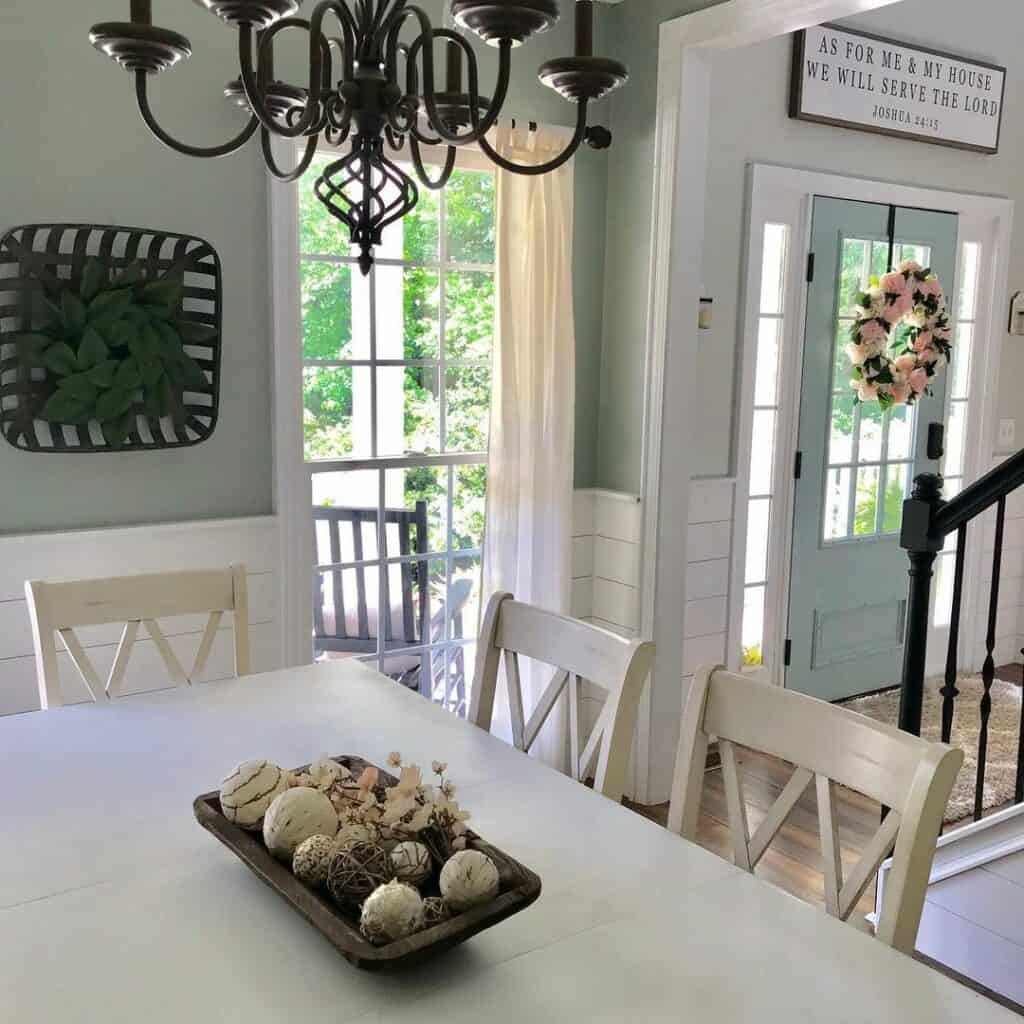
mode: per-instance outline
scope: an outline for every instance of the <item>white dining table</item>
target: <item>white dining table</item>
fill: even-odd
[[[0,719],[3,840],[0,844],[0,1020],[7,1024],[189,1024],[477,1022],[705,1022],[987,1022],[1016,1020],[1008,1011],[561,775],[356,662],[332,663]],[[392,749],[421,766],[444,759],[476,831],[540,874],[544,890],[535,905],[422,967],[397,975],[368,974],[348,964],[322,936],[193,820],[192,801],[242,759],[265,758],[293,767],[322,754],[358,754],[381,765]]]

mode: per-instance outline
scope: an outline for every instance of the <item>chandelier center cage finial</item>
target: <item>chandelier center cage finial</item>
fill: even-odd
[[[422,188],[443,189],[452,174],[459,146],[478,146],[496,166],[516,174],[535,175],[555,171],[569,160],[584,142],[599,150],[611,145],[611,134],[604,126],[587,124],[589,105],[625,83],[629,74],[623,63],[593,54],[594,0],[575,0],[575,53],[543,63],[537,75],[543,84],[577,106],[576,130],[562,152],[543,164],[518,164],[499,153],[488,138],[504,109],[511,78],[512,50],[555,25],[560,16],[558,0],[450,0],[449,11],[458,30],[434,27],[424,10],[406,0],[319,0],[306,19],[298,16],[302,0],[194,0],[237,32],[238,70],[223,88],[224,97],[248,112],[248,121],[231,140],[216,146],[194,146],[181,141],[158,124],[149,103],[149,79],[189,58],[193,45],[184,35],[152,24],[152,0],[130,0],[129,22],[99,22],[90,32],[91,43],[133,75],[139,113],[153,134],[172,150],[194,157],[213,158],[236,152],[258,133],[268,171],[281,181],[296,181],[308,171],[321,139],[336,149],[348,144],[348,152],[327,166],[315,182],[314,192],[329,212],[347,226],[363,274],[369,273],[384,230],[413,211],[421,194],[416,181],[384,153],[405,151]],[[302,86],[275,77],[274,42],[286,30],[306,34],[308,45],[308,80]],[[465,32],[498,49],[497,75],[490,97],[480,93],[477,55]],[[294,167],[281,168],[272,149],[275,137],[301,144],[302,153]],[[445,147],[440,170],[428,175],[422,151],[421,146]],[[438,55],[443,61],[443,84],[435,75]]]

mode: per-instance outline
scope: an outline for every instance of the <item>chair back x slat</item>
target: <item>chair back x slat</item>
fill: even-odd
[[[568,691],[568,744],[571,775],[584,782],[595,762],[594,789],[618,801],[623,795],[633,734],[642,690],[653,660],[654,644],[620,637],[584,622],[515,601],[509,593],[497,593],[490,600],[481,629],[469,715],[469,720],[490,731],[500,666],[504,664],[513,746],[528,753],[564,692]],[[556,669],[527,717],[523,699],[520,656]],[[605,692],[605,702],[588,739],[584,743],[581,692],[588,683]]]
[[[883,861],[892,853],[893,863],[875,933],[882,941],[906,952],[913,952],[937,838],[949,794],[964,754],[943,744],[931,743],[834,705],[716,668],[703,668],[695,675],[684,713],[669,815],[669,828],[695,841],[709,740],[718,739],[734,860],[737,866],[752,872],[812,782],[815,787],[822,858],[826,912],[847,921]],[[794,774],[751,836],[737,750],[740,745],[794,764]],[[891,809],[847,874],[841,856],[836,799],[838,785],[857,791]]]
[[[175,685],[188,685],[205,670],[224,612],[233,612],[235,674],[241,676],[249,673],[248,604],[246,569],[240,564],[223,569],[201,570],[62,582],[26,581],[25,590],[33,634],[41,706],[44,710],[64,704],[57,660],[56,635],[60,637],[76,669],[94,701],[118,695],[141,627],[145,628]],[[161,629],[158,619],[204,613],[209,614],[191,670],[187,672]],[[106,683],[101,680],[75,629],[114,623],[125,623]]]

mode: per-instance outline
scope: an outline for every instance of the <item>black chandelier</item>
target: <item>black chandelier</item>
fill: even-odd
[[[519,165],[497,153],[487,138],[504,106],[510,79],[512,49],[559,20],[558,0],[450,0],[454,22],[498,49],[499,65],[492,98],[480,95],[476,57],[467,39],[453,30],[433,27],[425,11],[406,0],[320,0],[308,20],[295,16],[303,0],[194,0],[237,30],[240,76],[227,84],[224,95],[251,113],[247,124],[235,137],[219,146],[199,147],[179,142],[158,124],[149,105],[148,78],[191,56],[191,43],[183,35],[152,25],[152,0],[130,0],[130,22],[103,22],[91,28],[90,42],[134,75],[137,104],[143,120],[158,139],[181,154],[209,158],[234,153],[260,131],[264,159],[271,174],[284,181],[296,181],[310,166],[321,134],[332,147],[352,139],[348,153],[325,168],[313,187],[321,203],[349,228],[363,274],[368,273],[384,229],[412,211],[420,195],[415,181],[385,155],[385,144],[396,153],[408,146],[417,177],[427,189],[443,189],[453,171],[457,147],[476,143],[499,168],[529,176],[553,171],[570,159],[584,141],[598,149],[610,145],[611,135],[604,127],[587,127],[588,105],[627,81],[628,71],[622,63],[593,55],[593,0],[576,0],[576,55],[548,61],[539,68],[539,80],[578,106],[576,131],[563,152],[542,165]],[[292,28],[309,34],[309,86],[303,88],[275,79],[273,47],[278,34]],[[308,140],[296,167],[282,170],[273,154],[271,137]],[[425,170],[420,145],[447,146],[442,169],[433,181]],[[445,50],[445,85],[439,91],[435,78],[435,43]]]

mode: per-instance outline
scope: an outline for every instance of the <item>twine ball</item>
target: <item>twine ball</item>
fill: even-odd
[[[393,874],[387,852],[379,843],[367,842],[358,842],[338,850],[336,846],[328,868],[327,887],[334,900],[343,907],[356,908],[377,888],[392,879]]]
[[[418,886],[429,878],[433,870],[433,863],[431,855],[428,849],[424,844],[413,841],[405,841],[397,844],[390,852],[391,865],[395,876],[399,881]]]
[[[337,813],[328,797],[316,789],[301,787],[287,790],[276,797],[266,812],[263,824],[263,836],[266,847],[277,858],[291,863],[297,847],[307,838],[317,835],[335,836],[338,826]]]
[[[222,780],[220,792],[220,802],[222,813],[227,820],[244,829],[258,831],[261,827],[266,813],[273,800],[288,788],[288,774],[277,765],[267,760],[249,760],[241,763]]]
[[[449,907],[456,912],[462,912],[496,897],[499,890],[499,878],[498,869],[490,857],[476,850],[464,850],[456,853],[445,863],[440,875],[440,891]]]
[[[335,852],[358,843],[377,843],[379,836],[377,830],[371,826],[358,822],[351,822],[340,827],[334,839]]]
[[[360,930],[372,943],[380,945],[399,940],[421,929],[424,922],[423,902],[417,890],[408,884],[395,880],[378,887],[370,894],[363,905],[360,921]]]
[[[302,881],[312,885],[320,885],[326,881],[328,866],[333,853],[333,839],[326,835],[318,834],[303,840],[296,849],[292,863],[293,874]]]
[[[451,912],[443,898],[431,896],[423,899],[424,920],[423,927],[428,928],[433,927],[446,921],[451,918]]]

